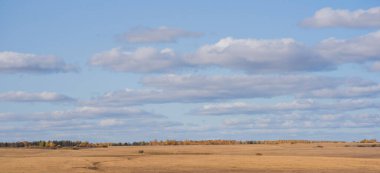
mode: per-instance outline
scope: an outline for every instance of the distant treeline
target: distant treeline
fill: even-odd
[[[113,143],[113,146],[140,146],[149,145],[153,146],[162,145],[226,145],[247,144],[283,144],[290,143],[288,144],[307,143],[339,143],[343,141],[322,141],[302,140],[278,140],[252,141],[248,141],[228,140],[181,140],[183,141],[175,140],[171,140],[159,141],[155,140],[153,141],[147,142],[145,141],[129,143]]]
[[[74,141],[66,140],[62,140],[60,141],[36,141],[28,142],[30,141],[14,142],[0,142],[0,147],[11,147],[18,148],[22,147],[33,148],[82,148],[101,147],[107,147],[113,144],[111,143],[92,143],[85,141]]]
[[[160,141],[156,140],[147,142],[145,141],[136,142],[128,143],[129,142],[121,143],[122,142],[116,143],[92,143],[85,141],[78,141],[62,140],[60,141],[34,141],[30,142],[26,141],[18,142],[0,142],[0,147],[5,147],[20,148],[22,147],[31,148],[88,148],[102,147],[115,146],[148,146],[181,145],[225,145],[248,144],[296,144],[300,143],[304,144],[313,143],[342,143],[342,141],[323,141],[301,140],[276,140],[254,141],[248,141],[226,140],[181,140],[183,141],[175,140],[168,140]],[[370,141],[373,142],[373,140]]]

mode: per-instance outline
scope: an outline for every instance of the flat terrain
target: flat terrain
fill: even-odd
[[[41,149],[0,149],[0,173],[72,173],[103,172],[112,173],[116,172],[131,173],[173,173],[184,172],[188,173],[203,172],[211,173],[234,172],[241,173],[245,172],[286,173],[291,172],[304,173],[380,173],[380,147],[343,147],[347,144],[326,144],[291,144],[269,145],[204,145],[182,146],[162,146],[120,147],[100,148],[76,150],[65,150],[61,149],[57,150]],[[138,150],[144,150],[144,154],[140,154]]]

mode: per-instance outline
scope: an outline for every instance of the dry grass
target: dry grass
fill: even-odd
[[[24,172],[33,173],[43,173],[48,172],[61,173],[68,172],[72,173],[99,172],[114,173],[118,172],[133,173],[146,173],[209,172],[213,173],[220,172],[265,172],[269,173],[300,172],[315,173],[319,172],[332,173],[380,173],[380,148],[376,147],[345,147],[344,144],[319,144],[323,149],[318,147],[314,144],[282,144],[280,145],[221,145],[215,146],[211,145],[183,146],[153,146],[96,148],[79,150],[55,150],[33,149],[0,149],[0,173],[20,173]],[[139,153],[143,150],[144,154]]]

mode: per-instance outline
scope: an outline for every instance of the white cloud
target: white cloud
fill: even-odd
[[[238,70],[243,70],[247,72],[281,72],[304,71],[312,71],[332,69],[335,68],[311,49],[301,43],[289,38],[268,40],[260,39],[236,39],[228,37],[221,40],[214,44],[202,46],[193,54],[187,57],[188,64],[199,65],[216,66]]]
[[[325,7],[315,12],[314,16],[306,19],[301,23],[302,26],[319,28],[326,27],[336,27],[359,28],[368,28],[375,27],[380,28],[380,7],[376,7],[370,8],[366,10],[360,9],[352,11],[345,9],[333,9],[329,7]]]
[[[10,52],[4,51],[6,52],[0,52],[0,72],[15,73],[47,73],[70,72],[74,72],[78,70],[74,65],[67,64],[62,60],[56,57],[52,56],[41,56],[32,54],[28,54],[15,52]]]
[[[124,51],[120,48],[116,48],[94,55],[90,60],[90,64],[94,66],[99,66],[111,70],[123,72],[127,72],[146,73],[151,72],[170,71],[177,67],[177,66],[181,66],[181,59],[177,58],[175,53],[173,50],[166,48],[167,49],[158,50],[154,48],[148,47],[137,48],[134,52]]]
[[[201,33],[188,31],[177,28],[173,28],[162,26],[161,27],[155,28],[136,28],[130,31],[129,31],[122,35],[122,39],[124,39],[128,41],[128,42],[141,43],[163,42],[176,42],[178,39],[183,38],[190,38],[199,37],[202,35]]]
[[[363,63],[369,61],[380,60],[380,49],[378,48],[378,44],[380,41],[380,31],[377,31],[361,36],[349,39],[342,39],[330,38],[322,41],[316,46],[316,50],[324,57],[330,61],[341,64],[346,63]]]
[[[43,92],[33,93],[21,91],[12,91],[10,92],[0,93],[0,103],[1,101],[18,102],[62,102],[73,101],[76,99],[71,98],[71,97],[60,94],[53,92]]]

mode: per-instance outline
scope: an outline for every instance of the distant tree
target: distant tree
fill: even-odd
[[[375,139],[364,139],[359,142],[361,143],[377,143],[377,140]]]
[[[39,147],[43,147],[41,148],[46,147],[46,142],[44,141],[40,141],[39,143]]]
[[[82,142],[77,146],[82,147],[89,147],[89,142],[85,141],[86,142]]]
[[[53,141],[49,141],[47,145],[47,147],[53,148],[57,146],[56,145]]]

